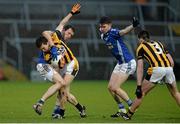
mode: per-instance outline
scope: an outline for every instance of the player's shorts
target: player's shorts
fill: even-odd
[[[47,79],[52,82],[53,76],[54,73],[58,73],[53,69],[53,67],[48,64],[44,64],[41,63],[37,64],[36,69],[37,67],[37,70],[40,74],[45,80]]]
[[[176,81],[175,76],[173,70],[173,68],[171,67],[152,67],[154,68],[149,68],[146,76],[145,79],[153,83],[160,83],[162,79],[163,81],[164,79],[165,83],[171,84]]]
[[[120,72],[131,75],[132,74],[136,71],[136,62],[134,59],[130,61],[131,62],[121,64],[117,63],[113,71],[113,73],[119,73]]]
[[[73,60],[69,63],[65,65],[61,70],[60,68],[60,73],[63,77],[65,74],[69,74],[75,76],[76,76],[79,70],[79,65],[77,60],[75,59]]]
[[[36,69],[37,67],[37,70],[40,74],[45,80],[47,79],[52,82],[53,80],[53,75],[54,73],[58,73],[51,65],[47,64],[37,64]],[[60,75],[63,76],[66,74],[70,74],[71,75],[76,76],[79,70],[79,65],[77,60],[75,59],[73,60],[69,63],[64,66],[63,69],[60,69]]]

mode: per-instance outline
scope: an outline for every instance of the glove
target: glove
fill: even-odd
[[[141,98],[142,97],[142,93],[141,86],[137,86],[135,94],[136,94],[137,98]]]
[[[57,48],[54,46],[52,46],[50,50],[51,54],[52,60],[57,60],[58,52],[57,53]]]
[[[134,16],[132,21],[133,27],[137,27],[139,24],[139,20],[135,17]]]
[[[73,15],[81,13],[80,12],[81,5],[79,3],[75,3],[77,4],[74,4],[71,10],[71,14]]]

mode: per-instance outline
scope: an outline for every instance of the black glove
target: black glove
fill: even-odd
[[[142,97],[142,93],[141,86],[137,86],[135,94],[136,94],[137,98],[141,98]]]
[[[57,60],[58,52],[57,53],[57,48],[54,46],[52,46],[50,52],[51,50],[51,54],[52,60]]]
[[[134,16],[132,21],[133,27],[137,27],[139,24],[139,20],[135,17]]]
[[[71,14],[73,15],[81,13],[80,12],[81,5],[78,3],[76,4],[74,4],[71,10]]]

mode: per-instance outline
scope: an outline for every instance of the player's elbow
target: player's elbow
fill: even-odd
[[[43,31],[41,34],[44,36],[50,33],[48,32],[50,31]]]

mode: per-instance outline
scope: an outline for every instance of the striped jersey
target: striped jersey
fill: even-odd
[[[168,52],[164,46],[163,46],[161,42],[157,41],[152,41],[152,40],[148,42],[142,42],[138,47],[136,51],[137,60],[138,59],[146,59],[148,63],[149,63],[151,67],[170,67],[170,62],[167,56],[165,55],[169,53]]]

